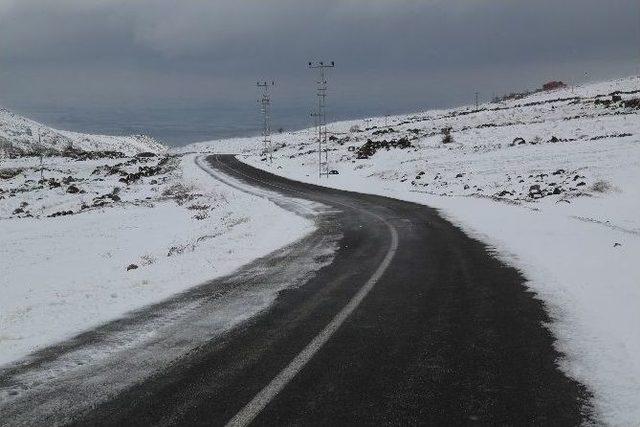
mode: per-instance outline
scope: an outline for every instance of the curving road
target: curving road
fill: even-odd
[[[281,178],[243,164],[231,156],[216,155],[206,158],[218,177],[229,176],[247,188],[267,190],[292,198],[311,200],[330,208],[318,218],[318,231],[284,256],[264,258],[249,276],[246,269],[222,281],[230,288],[248,283],[264,285],[287,276],[283,273],[308,261],[309,248],[329,235],[338,246],[333,260],[305,277],[300,286],[283,291],[268,309],[221,336],[203,342],[156,373],[61,421],[79,425],[294,425],[413,424],[440,425],[477,424],[529,425],[533,424],[578,425],[589,419],[589,392],[558,369],[559,354],[549,331],[543,326],[549,319],[541,302],[526,288],[521,274],[492,257],[483,244],[468,237],[428,207],[387,198],[328,189]],[[208,299],[207,288],[201,288],[197,297]],[[47,423],[57,421],[55,414],[46,419]]]

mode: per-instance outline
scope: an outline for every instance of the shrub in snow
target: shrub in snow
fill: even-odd
[[[191,205],[187,207],[187,209],[192,210],[208,210],[210,207],[210,205],[194,203],[194,204]]]
[[[154,264],[156,262],[156,258],[150,254],[146,254],[141,256],[141,265],[146,266]]]
[[[591,190],[595,192],[601,193],[605,193],[609,192],[613,190],[613,187],[609,182],[602,180],[596,182],[591,186]]]
[[[194,219],[199,220],[203,220],[209,217],[208,212],[206,211],[198,211],[193,217]]]
[[[453,137],[451,133],[452,132],[452,128],[450,127],[446,127],[442,129],[442,143],[445,144],[453,143],[454,141]]]
[[[179,205],[183,204],[187,201],[192,200],[198,196],[192,194],[193,186],[188,186],[181,183],[177,183],[165,189],[162,194],[164,197],[174,198]]]
[[[624,101],[623,103],[626,108],[629,108],[640,109],[640,98],[635,98]]]
[[[22,169],[18,168],[6,168],[4,169],[0,169],[0,179],[6,179],[6,180],[14,178],[22,172]]]

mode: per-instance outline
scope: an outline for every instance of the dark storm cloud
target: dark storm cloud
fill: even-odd
[[[633,72],[638,60],[640,6],[636,0],[342,0],[213,0],[0,0],[0,102],[27,105],[53,99],[60,103],[185,102],[214,98],[226,103],[243,102],[254,94],[250,82],[262,77],[278,79],[281,96],[295,100],[307,94],[310,77],[305,67],[307,59],[334,59],[338,65],[333,77],[343,103],[366,101],[398,109],[458,102],[475,88],[483,88],[486,93],[528,86],[547,78],[580,79],[587,74],[594,77]]]

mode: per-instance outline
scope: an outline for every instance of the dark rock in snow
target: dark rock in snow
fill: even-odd
[[[68,185],[72,182],[74,182],[78,180],[71,176],[68,176],[64,178],[63,177],[62,182],[63,184]]]
[[[72,215],[73,213],[73,211],[69,210],[67,211],[61,211],[50,214],[48,217],[56,217],[61,216]]]
[[[127,266],[126,270],[128,271],[136,269],[138,269],[138,265],[134,264],[129,264],[131,265]]]
[[[399,138],[401,139],[386,141],[388,140],[375,141],[368,139],[366,143],[357,149],[357,153],[356,157],[359,159],[367,159],[375,154],[378,150],[383,149],[390,150],[388,149],[395,148],[406,149],[412,147],[411,142],[405,137]]]
[[[534,184],[536,185],[531,185],[529,191],[529,197],[533,198],[534,199],[541,198],[544,196],[541,190],[540,185]]]
[[[55,179],[54,178],[50,178],[48,181],[49,188],[51,189],[61,187],[61,183]]]
[[[154,153],[150,152],[142,152],[137,154],[134,156],[138,158],[149,157],[154,157],[158,156]]]
[[[80,192],[80,189],[77,187],[73,185],[71,185],[67,188],[66,192],[70,194],[75,194]]]
[[[623,105],[627,108],[629,108],[640,109],[640,98],[632,98],[634,99],[630,99],[623,102]]]

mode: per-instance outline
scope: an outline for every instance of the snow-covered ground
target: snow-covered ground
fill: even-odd
[[[45,157],[41,168],[39,158],[29,157],[3,160],[0,164],[0,283],[0,365],[20,359],[30,353],[148,304],[155,303],[213,278],[225,275],[250,261],[293,242],[315,229],[312,219],[290,213],[266,198],[243,193],[215,179],[196,163],[196,156],[163,156],[152,157],[102,158],[78,161],[63,157]]]
[[[554,321],[549,327],[556,336],[558,348],[567,356],[558,363],[564,371],[591,388],[599,421],[612,425],[639,425],[640,419],[640,214],[640,78],[635,77],[534,94],[522,99],[467,107],[330,124],[329,169],[338,173],[318,179],[317,145],[313,129],[274,135],[274,161],[268,162],[259,138],[241,138],[192,144],[185,151],[240,153],[239,159],[263,169],[301,181],[399,198],[433,206],[472,236],[487,242],[504,261],[520,269],[528,279],[528,285],[545,303]],[[443,143],[443,128],[451,128],[452,142]]]

